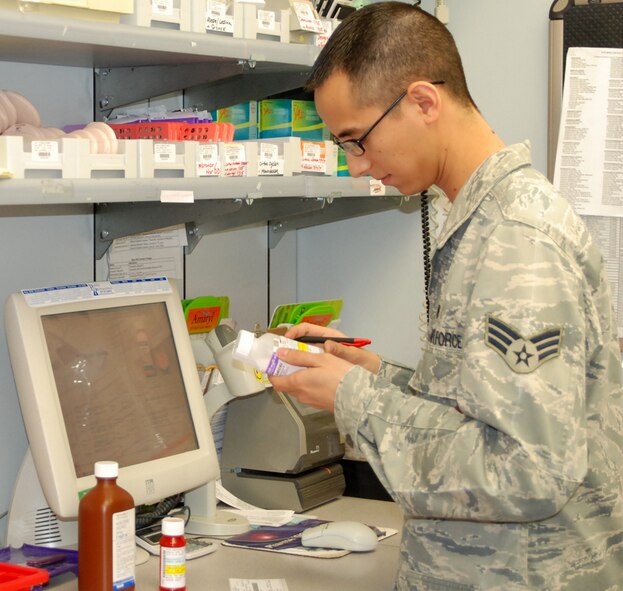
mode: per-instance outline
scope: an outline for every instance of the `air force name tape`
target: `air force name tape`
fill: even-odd
[[[485,331],[485,341],[487,345],[498,353],[515,373],[530,373],[547,361],[556,357],[560,354],[562,335],[561,327],[550,329],[527,339],[508,324],[493,316],[487,316]]]

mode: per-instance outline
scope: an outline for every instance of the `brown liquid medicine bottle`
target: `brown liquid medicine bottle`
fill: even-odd
[[[98,484],[82,497],[79,506],[78,529],[78,591],[130,591],[135,589],[135,509],[133,497],[116,483],[118,472],[118,462],[102,461],[95,463],[94,473]]]

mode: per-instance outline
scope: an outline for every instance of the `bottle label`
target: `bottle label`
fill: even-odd
[[[133,508],[128,510],[114,513],[112,517],[112,550],[113,560],[112,564],[113,572],[113,591],[119,591],[133,587],[135,584],[135,509]]]
[[[279,359],[276,354],[272,354],[265,372],[269,375],[280,376],[288,375],[304,368],[288,364]],[[273,349],[282,348],[295,349],[315,353],[322,353],[323,350],[312,345],[300,342],[276,335],[273,341]]]
[[[186,567],[186,551],[185,547],[161,547],[160,570],[160,586],[169,589],[181,589],[185,588]]]

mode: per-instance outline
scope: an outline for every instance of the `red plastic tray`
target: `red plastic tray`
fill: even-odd
[[[41,569],[24,566],[5,563],[0,563],[0,591],[29,591],[34,588],[49,581],[49,575],[48,571]]]
[[[109,124],[114,131],[118,139],[150,139],[170,141],[180,141],[189,140],[203,142],[227,142],[232,141],[235,127],[232,123],[196,123],[161,121],[151,121],[138,123],[116,124]]]

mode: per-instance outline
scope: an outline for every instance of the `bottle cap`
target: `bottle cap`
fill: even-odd
[[[167,517],[162,519],[161,525],[162,527],[162,534],[166,536],[180,536],[184,534],[184,520],[181,518]]]
[[[241,356],[245,357],[249,357],[255,340],[255,335],[249,331],[241,330],[239,333],[236,344],[234,350],[235,354]]]
[[[104,478],[116,478],[118,475],[118,463],[114,461],[97,461],[94,466],[94,471],[95,477]]]

